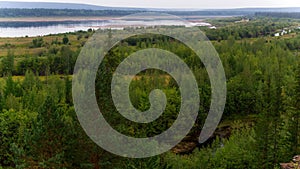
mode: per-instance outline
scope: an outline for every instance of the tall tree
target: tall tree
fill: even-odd
[[[14,53],[12,51],[8,51],[7,57],[3,58],[2,61],[2,75],[4,76],[8,76],[13,74],[14,66]]]
[[[292,137],[292,146],[291,151],[295,154],[300,152],[300,123],[299,125],[300,117],[300,61],[298,64],[298,68],[296,74],[296,90],[294,98],[294,111],[292,112],[291,119],[291,125],[290,130]]]
[[[64,156],[64,151],[66,146],[65,143],[68,129],[66,127],[63,120],[63,115],[64,111],[59,111],[61,110],[56,104],[52,98],[48,96],[43,104],[40,109],[36,121],[33,125],[32,133],[28,135],[26,140],[27,144],[30,148],[30,152],[26,155],[29,163],[34,166],[38,166],[44,168],[54,168],[60,166],[60,168],[65,167]]]

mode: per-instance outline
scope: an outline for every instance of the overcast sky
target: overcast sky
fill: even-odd
[[[122,7],[138,7],[159,8],[187,8],[202,9],[225,8],[233,8],[256,7],[300,7],[300,0],[70,0],[15,0],[0,0],[1,1],[20,1],[43,2],[60,2],[77,3],[81,3],[99,5],[103,6]]]

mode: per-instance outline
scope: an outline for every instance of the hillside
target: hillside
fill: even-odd
[[[71,3],[63,3],[45,2],[15,2],[1,1],[0,4],[0,8],[8,8],[27,9],[39,8],[48,9],[72,9],[95,10],[143,10],[140,8],[127,8],[111,7],[101,6],[85,4]]]

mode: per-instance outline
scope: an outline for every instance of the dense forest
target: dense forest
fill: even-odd
[[[111,9],[96,10],[82,9],[50,9],[38,8],[34,9],[26,8],[0,8],[0,18],[19,17],[80,17],[78,16],[84,17],[99,16],[97,17],[110,16],[124,16],[137,13],[146,12],[156,12],[155,10],[147,9],[138,9],[134,10],[134,9],[129,10]],[[275,8],[274,10],[268,9],[257,9],[246,9],[224,10],[202,10],[196,11],[198,10],[192,11],[164,11],[163,13],[180,16],[237,16],[264,17],[285,18],[299,18],[299,12],[289,12],[288,13],[289,9],[277,9],[285,12],[277,12]],[[293,8],[289,10],[293,10],[297,11],[300,9],[293,9]]]
[[[272,19],[270,22],[270,19],[266,18],[257,19],[253,19],[249,25],[247,22],[239,24],[231,25],[230,23],[234,22],[238,22],[242,19],[246,19],[241,17],[240,20],[235,19],[227,19],[219,20],[215,21],[213,20],[210,22],[220,28],[216,29],[210,29],[206,27],[201,27],[200,29],[204,31],[209,39],[214,41],[216,40],[218,41],[225,40],[229,39],[229,37],[239,40],[247,38],[259,38],[263,37],[274,36],[275,33],[284,29],[295,27],[295,23],[288,21],[290,20],[284,20]]]
[[[143,11],[135,11],[115,10],[90,10],[62,9],[19,9],[5,8],[1,8],[0,11],[0,17],[54,17],[69,16],[73,17],[80,16],[123,16],[135,13],[141,12]]]
[[[294,18],[299,19],[300,17],[300,13],[298,12],[259,12],[255,13],[255,16],[269,17],[282,18]]]
[[[71,17],[82,16],[122,16],[143,12],[152,12],[152,10],[151,9],[147,10],[140,9],[134,10],[120,10],[114,9],[97,10],[69,9],[34,9],[4,8],[0,8],[0,17],[52,17],[59,16],[57,17],[67,16]],[[253,15],[254,13],[250,11],[246,11],[240,10],[242,11],[235,10],[237,11],[223,10],[206,10],[204,11],[164,11],[164,13],[173,14],[171,15],[188,16],[226,16],[245,15],[249,15],[249,14]]]
[[[103,114],[117,131],[128,136],[139,137],[147,137],[157,135],[170,127],[176,119],[181,100],[178,84],[167,73],[152,69],[140,72],[130,86],[130,98],[134,106],[141,111],[149,109],[150,105],[148,95],[154,89],[162,89],[167,97],[168,103],[162,117],[149,124],[138,124],[127,120],[119,114],[114,107],[110,94],[110,81],[115,68],[129,55],[139,50],[149,48],[157,48],[167,50],[179,56],[192,70],[198,83],[201,100],[196,123],[190,133],[180,144],[170,151],[158,156],[142,159],[123,158],[112,154],[102,149],[89,139],[79,123],[73,106],[72,91],[72,75],[77,58],[82,48],[96,31],[92,30],[40,37],[6,38],[0,38],[1,59],[0,74],[0,168],[79,168],[168,169],[197,169],[201,168],[238,169],[244,168],[279,169],[281,162],[288,162],[295,155],[300,153],[300,132],[299,128],[300,94],[300,35],[297,30],[281,37],[272,37],[272,33],[279,31],[286,27],[291,29],[297,25],[298,21],[288,22],[284,20],[259,18],[251,20],[247,23],[219,22],[220,28],[215,30],[202,28],[218,52],[224,66],[227,80],[227,101],[223,117],[215,135],[208,143],[200,144],[195,143],[209,109],[211,94],[210,82],[205,68],[195,54],[187,46],[172,38],[160,35],[142,35],[131,37],[118,43],[108,53],[103,62],[99,67],[99,73],[96,80],[97,98]],[[113,37],[118,30],[98,30],[108,37]]]

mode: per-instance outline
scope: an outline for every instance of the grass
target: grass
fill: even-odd
[[[44,36],[42,37],[44,42],[44,43],[43,47],[37,48],[31,48],[33,39],[37,38],[35,37],[31,37],[11,38],[0,38],[0,57],[8,56],[7,55],[8,51],[12,51],[14,53],[15,57],[22,57],[26,55],[39,55],[43,53],[48,51],[53,41],[57,40],[58,42],[62,42],[63,36],[63,34],[57,34],[59,35],[54,35]],[[71,44],[70,46],[72,50],[76,50],[81,44],[87,40],[87,39],[83,37],[79,40],[77,39],[77,35],[72,34],[68,34],[67,37],[68,37]]]
[[[47,77],[48,79],[57,78],[63,78],[67,76],[63,75],[49,75],[51,76],[46,77],[48,76],[38,76],[38,78],[42,81],[46,81]],[[25,76],[12,76],[13,81],[18,81],[22,82],[25,78]],[[1,77],[0,79],[0,83],[5,83],[7,77]],[[69,78],[72,78],[72,75],[68,75]]]

